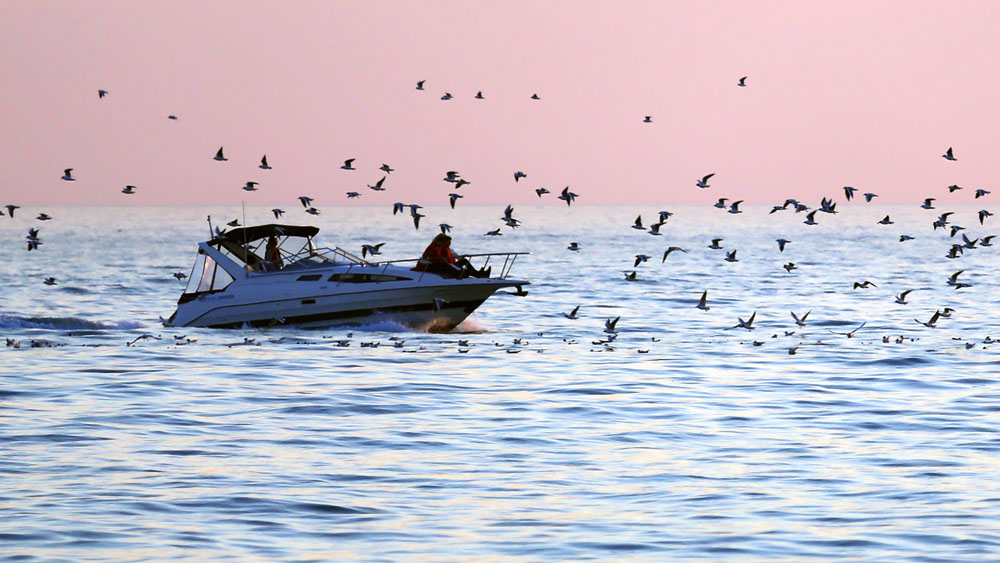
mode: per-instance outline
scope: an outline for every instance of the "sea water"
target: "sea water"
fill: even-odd
[[[976,219],[977,207],[956,207],[950,222],[967,228],[956,235],[930,226],[939,211],[851,203],[807,226],[803,214],[751,206],[737,216],[709,207],[514,206],[522,227],[494,238],[483,234],[500,226],[504,206],[429,207],[418,231],[409,217],[382,207],[324,208],[317,218],[289,205],[282,222],[320,226],[319,244],[359,252],[361,244],[386,242],[381,259],[416,258],[443,222],[451,223],[457,252],[531,251],[516,261],[511,276],[531,280],[527,297],[498,292],[452,334],[417,333],[385,320],[348,328],[219,330],[163,327],[185,285],[171,274],[190,271],[198,241],[208,238],[208,222],[273,222],[268,208],[162,208],[29,208],[0,219],[0,334],[9,345],[0,348],[0,555],[7,560],[528,560],[593,559],[950,561],[995,559],[1000,551],[1000,344],[997,247],[967,249],[959,260],[944,257],[953,243],[990,234]],[[630,227],[638,214],[648,226],[662,208],[674,212],[657,237]],[[24,238],[29,227],[39,227],[40,249],[27,252]],[[947,306],[955,311],[932,329],[919,324]],[[617,337],[610,341],[604,323],[618,316]],[[966,286],[957,290],[946,281],[957,270]],[[752,331],[732,327],[756,313]],[[705,290],[710,311],[694,308]],[[42,210],[55,218],[45,223],[33,219]],[[802,328],[790,313],[809,314]],[[779,253],[775,238],[793,241]],[[725,251],[707,248],[719,236]],[[866,279],[878,287],[852,289]],[[563,316],[579,304],[578,319]],[[903,305],[894,296],[912,289]],[[634,267],[637,253],[652,257]],[[876,224],[887,213],[896,224]],[[737,263],[723,260],[735,248]]]

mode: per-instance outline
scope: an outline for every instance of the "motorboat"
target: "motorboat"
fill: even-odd
[[[366,324],[382,320],[391,321],[418,330],[445,332],[453,329],[497,291],[503,288],[516,288],[515,295],[525,295],[529,281],[509,279],[510,271],[517,257],[529,253],[517,252],[467,255],[469,259],[483,260],[483,268],[500,266],[492,277],[461,277],[421,271],[421,258],[376,262],[358,257],[340,248],[317,247],[313,240],[320,229],[313,226],[266,224],[216,232],[211,239],[198,244],[198,253],[186,287],[178,301],[176,310],[163,324],[172,327],[234,328],[285,325],[310,328]],[[278,256],[268,253],[266,243],[273,236],[278,242]]]

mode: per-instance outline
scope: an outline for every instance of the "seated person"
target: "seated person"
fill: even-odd
[[[282,269],[283,263],[278,247],[277,236],[271,235],[268,240],[265,251],[264,263],[266,267],[267,271],[276,271]]]
[[[489,277],[492,268],[476,270],[466,258],[456,259],[450,249],[451,237],[441,232],[432,241],[425,250],[420,260],[413,270],[438,274],[444,277],[463,278],[471,276],[480,278]]]

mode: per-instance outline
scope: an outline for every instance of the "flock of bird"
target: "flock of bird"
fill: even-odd
[[[950,222],[954,213],[949,211],[940,214],[932,223],[933,230],[944,229],[953,239],[961,232],[961,242],[951,242],[945,258],[958,260],[968,251],[991,246],[995,235],[971,239],[964,233],[965,227]],[[837,202],[825,196],[815,209],[791,197],[769,209],[770,214],[790,211],[805,214],[803,224],[811,226],[820,224],[819,214],[837,215]],[[463,196],[458,190],[473,183],[454,170],[447,170],[441,180],[453,189],[447,195],[449,208],[454,209]],[[658,211],[654,223],[645,226],[641,215],[636,217],[630,228],[656,237],[664,234],[661,230],[675,213],[668,211]],[[425,217],[420,204],[396,202],[392,205],[392,215],[409,213],[415,229],[420,229],[420,220]],[[388,190],[386,183],[394,169],[383,162],[378,169],[382,177],[366,187],[374,193]],[[945,307],[934,312],[927,321],[913,319],[925,328],[937,328],[939,320],[950,318],[955,309]],[[733,215],[741,214],[745,211],[739,207],[744,201],[719,197],[714,207]],[[625,270],[624,281],[639,281],[638,268],[653,257],[646,254],[636,254],[631,270]],[[723,237],[711,239],[710,249],[725,250],[724,262],[738,262],[737,249],[727,249],[722,246]],[[515,217],[513,206],[507,205],[500,219],[509,229],[517,229],[522,221]],[[606,340],[595,342],[610,345],[617,335],[619,317],[605,321]],[[42,243],[38,227],[31,227],[26,238],[27,251],[38,250]],[[313,205],[315,198],[310,196],[298,196],[305,214],[320,215],[320,209]],[[384,242],[363,244],[361,250],[363,258],[380,255]],[[715,172],[694,179],[693,185],[700,190],[711,190]],[[559,192],[558,199],[570,206],[579,196],[566,186]],[[958,270],[947,280],[947,284],[957,290],[972,286],[957,279],[965,270]],[[755,310],[745,322],[741,317],[733,327],[753,331],[756,314]],[[665,263],[673,252],[688,253],[688,249],[670,245],[662,254],[661,263]],[[701,295],[696,305],[697,310],[710,311],[707,289]],[[791,316],[796,326],[805,327],[810,311],[800,316],[792,311]],[[351,173],[358,170],[354,158],[347,158],[339,168]],[[249,192],[259,191],[260,182],[247,180],[241,190]],[[843,189],[846,202],[852,201],[859,190],[846,185]],[[995,214],[982,208],[978,213],[978,222],[982,225]],[[69,182],[77,181],[72,168],[65,168],[61,180]],[[219,163],[229,162],[221,146],[212,158]],[[265,153],[257,167],[263,171],[273,170]],[[923,200],[922,209],[933,211],[936,198],[930,197]],[[779,237],[776,241],[779,254],[793,241]],[[950,162],[959,161],[950,146],[941,157]],[[14,219],[18,205],[8,204],[4,208],[9,219]],[[992,193],[985,189],[975,189],[972,196],[975,201]],[[910,289],[895,295],[897,304],[905,305]],[[139,189],[134,185],[125,185],[120,193],[133,196]],[[579,305],[569,313],[562,313],[567,320],[579,319]],[[871,281],[854,282],[854,289],[877,287]],[[534,189],[538,199],[552,193],[548,188],[539,187]],[[515,183],[528,177],[525,172],[519,170],[512,172]],[[868,192],[862,194],[865,203],[871,203],[879,194]],[[583,247],[573,240],[566,249],[578,253]],[[348,199],[362,198],[362,191],[350,191],[345,194]],[[52,216],[42,212],[35,217],[39,222],[53,220]],[[789,273],[799,268],[792,261],[781,266]],[[275,207],[271,212],[279,220],[286,211]],[[501,227],[487,232],[483,236],[501,236]],[[891,226],[895,222],[887,215],[878,224]],[[440,232],[450,232],[451,224],[439,223]],[[853,330],[842,334],[850,338],[866,324],[862,324]],[[965,189],[957,184],[946,187],[950,193]],[[902,244],[915,238],[904,233],[898,240]],[[58,284],[54,277],[46,277],[44,284],[50,286]],[[420,80],[415,89],[424,92],[426,81]],[[747,87],[747,77],[741,77],[737,87]],[[109,93],[103,89],[98,91],[99,99],[105,99]],[[446,101],[455,97],[447,91],[440,99]],[[641,121],[652,124],[652,116],[646,114]],[[237,219],[225,224],[234,227],[241,226]],[[486,98],[480,90],[473,98],[482,100]],[[174,277],[182,281],[186,275],[175,272]],[[793,355],[798,347],[792,347],[788,352]],[[169,115],[168,119],[177,121],[177,116]],[[541,100],[536,93],[530,99]],[[225,232],[217,227],[216,233]]]

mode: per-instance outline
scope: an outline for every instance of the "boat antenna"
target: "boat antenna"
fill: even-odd
[[[250,251],[248,247],[247,236],[246,227],[247,229],[246,220],[245,205],[245,201],[241,201],[242,212],[243,220],[243,228],[244,248],[243,250],[246,258],[245,263],[245,277],[249,277],[249,261]]]
[[[214,234],[211,222],[211,217],[209,214],[207,217],[208,226],[210,234],[209,239],[210,240],[214,239]]]

